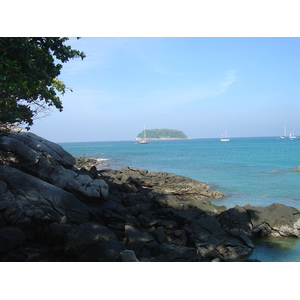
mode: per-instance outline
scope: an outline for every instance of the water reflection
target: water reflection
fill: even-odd
[[[253,252],[249,258],[252,259],[257,259],[263,262],[300,262],[300,240],[297,238],[291,238],[285,237],[279,238],[261,237],[263,238],[252,239],[255,246]]]

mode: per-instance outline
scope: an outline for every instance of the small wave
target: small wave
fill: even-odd
[[[99,162],[107,161],[110,159],[106,158],[97,158],[95,159]]]

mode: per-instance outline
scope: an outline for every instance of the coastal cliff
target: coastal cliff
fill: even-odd
[[[267,207],[239,206],[229,209],[224,206],[213,205],[209,199],[222,199],[227,197],[218,191],[210,189],[208,184],[178,175],[164,172],[152,172],[132,167],[125,167],[120,170],[98,169],[93,165],[96,161],[75,158],[58,145],[29,132],[21,131],[13,131],[0,138],[0,261],[148,261],[152,262],[193,261],[245,261],[254,249],[252,238],[263,236],[279,236],[300,237],[300,212],[295,208],[279,204],[274,204]]]

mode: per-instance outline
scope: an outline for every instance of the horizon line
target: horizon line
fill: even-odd
[[[127,142],[131,141],[132,142],[136,142],[136,140],[134,139],[128,139],[124,140],[102,140],[84,141],[65,141],[53,142],[56,143],[87,143],[106,142]],[[153,140],[153,142],[158,141],[171,141],[186,140],[190,140],[209,139],[220,139],[220,137],[199,137],[197,138],[178,139],[172,140],[163,140],[157,139],[159,140]],[[245,138],[275,138],[280,139],[280,135],[276,136],[238,136],[230,137],[230,139]]]

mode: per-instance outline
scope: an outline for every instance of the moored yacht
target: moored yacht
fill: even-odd
[[[223,135],[222,133],[222,139],[221,137],[220,141],[225,142],[226,141],[230,141],[230,139],[226,130],[225,129],[225,134]]]
[[[146,133],[145,124],[144,126],[144,134],[143,139],[139,141],[139,144],[148,144],[149,142],[146,138]]]

